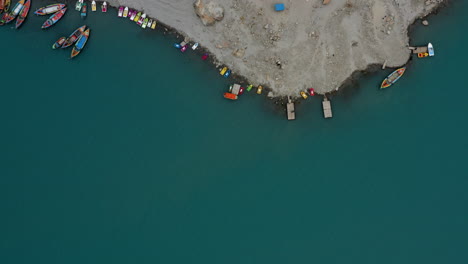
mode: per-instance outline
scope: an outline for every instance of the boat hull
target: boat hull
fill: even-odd
[[[406,67],[403,67],[396,70],[389,75],[383,81],[380,87],[380,89],[388,88],[389,87],[399,80],[404,73],[406,69]]]
[[[30,0],[26,0],[28,1],[24,4],[23,9],[22,9],[16,22],[15,28],[18,29],[24,22],[29,12],[30,8],[31,1]]]
[[[52,4],[38,9],[33,13],[36,15],[47,15],[52,14],[61,10],[67,6],[64,4]]]
[[[50,27],[58,22],[64,15],[67,10],[67,8],[63,8],[65,9],[62,9],[58,12],[54,14],[47,20],[44,23],[41,27],[43,29],[49,28]]]
[[[73,48],[71,54],[71,58],[73,58],[79,55],[83,49],[86,44],[90,34],[90,29],[88,28],[83,32]]]
[[[78,39],[84,31],[86,27],[86,25],[83,26],[77,29],[70,35],[62,46],[61,48],[66,48],[74,44]]]

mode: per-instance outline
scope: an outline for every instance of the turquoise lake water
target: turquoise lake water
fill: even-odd
[[[18,32],[9,25],[0,28],[2,59],[2,82],[0,86],[0,213],[0,263],[175,263],[308,263],[431,264],[468,262],[468,205],[467,178],[468,88],[465,82],[467,54],[458,50],[468,42],[467,1],[455,1],[430,20],[430,27],[417,26],[412,35],[412,45],[434,43],[436,57],[412,60],[404,77],[394,86],[382,91],[377,88],[390,69],[364,76],[353,86],[332,97],[334,119],[323,119],[319,97],[297,104],[297,120],[291,122],[265,97],[248,92],[234,103],[221,96],[232,80],[221,78],[216,69],[192,52],[182,54],[171,46],[175,38],[154,31],[142,30],[127,20],[116,18],[114,8],[107,14],[93,13],[83,22],[76,11],[70,9],[64,19],[48,30],[41,31],[40,26],[46,18],[31,16]],[[61,36],[68,35],[83,23],[91,27],[91,37],[84,51],[74,60],[69,60],[70,50],[51,50],[52,43]]]

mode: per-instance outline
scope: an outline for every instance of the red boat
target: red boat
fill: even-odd
[[[308,88],[307,90],[310,96],[314,96],[315,95],[314,90],[313,88]]]
[[[22,25],[26,18],[30,9],[31,0],[30,2],[30,0],[26,0],[28,1],[24,4],[23,8],[19,14],[19,15],[16,22],[15,28],[17,29]]]
[[[226,92],[225,94],[224,92],[224,98],[232,100],[237,100],[238,98],[238,96],[232,93],[230,93]]]
[[[209,56],[208,53],[205,53],[204,55],[203,53],[202,60],[206,60],[208,57]]]

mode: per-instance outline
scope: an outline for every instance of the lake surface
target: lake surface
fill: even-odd
[[[404,77],[395,85],[383,91],[377,88],[390,69],[364,76],[353,86],[332,97],[333,119],[323,119],[320,97],[297,104],[297,120],[288,123],[285,112],[278,112],[270,100],[251,91],[234,103],[221,97],[232,80],[220,77],[215,68],[190,51],[183,54],[171,46],[175,39],[158,31],[142,30],[128,20],[117,18],[115,8],[105,14],[91,12],[83,23],[72,3],[63,20],[48,30],[39,29],[46,18],[31,15],[20,30],[11,29],[9,24],[0,28],[3,80],[0,86],[0,213],[0,263],[78,264],[87,263],[233,263],[306,263],[431,264],[468,262],[467,160],[468,138],[468,88],[465,81],[467,53],[455,50],[468,43],[467,1],[453,1],[448,8],[429,18],[430,27],[417,26],[412,35],[412,45],[435,44],[436,57],[412,60]],[[84,24],[91,28],[91,37],[84,51],[75,60],[69,60],[70,50],[51,50],[52,42]],[[32,11],[42,5],[35,2]]]

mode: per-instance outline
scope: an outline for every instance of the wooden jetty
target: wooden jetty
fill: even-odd
[[[292,102],[290,97],[288,97],[287,110],[287,114],[288,120],[295,120],[295,110],[294,103]]]
[[[332,116],[331,102],[328,100],[326,96],[325,95],[322,104],[323,108],[324,118],[331,118]]]
[[[428,51],[428,47],[426,46],[421,46],[419,47],[410,47],[408,48],[413,51],[411,52],[415,54],[420,53],[427,53]]]

